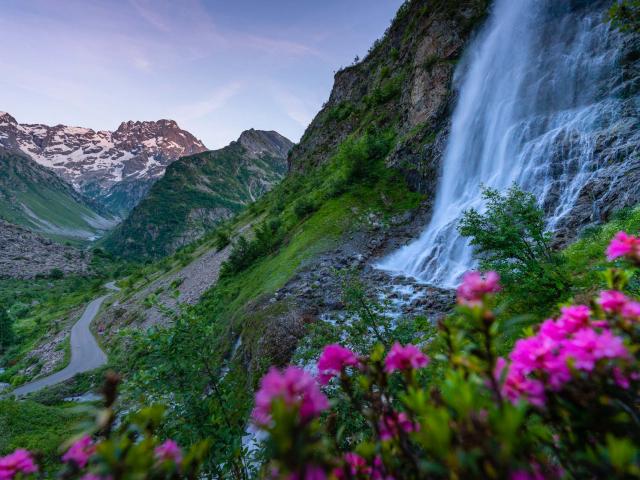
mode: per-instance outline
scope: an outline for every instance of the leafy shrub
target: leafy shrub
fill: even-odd
[[[295,214],[298,219],[302,219],[317,210],[317,206],[307,197],[302,197],[294,203],[293,210]]]
[[[383,80],[379,86],[371,93],[364,98],[365,105],[366,105],[370,108],[386,104],[388,102],[399,97],[402,92],[402,87],[405,77],[402,73],[393,77]]]
[[[0,303],[0,355],[4,353],[12,344],[14,340],[15,336],[13,329],[13,321],[9,315],[9,313],[3,304]]]
[[[498,271],[503,279],[507,293],[511,295],[516,308],[543,310],[566,294],[569,283],[562,256],[551,247],[551,234],[545,231],[544,212],[539,208],[533,195],[514,186],[503,195],[493,189],[484,189],[483,196],[487,205],[486,213],[481,213],[474,208],[465,212],[459,226],[460,234],[470,238],[470,242],[479,258],[482,269]]]
[[[439,323],[437,336],[424,346],[395,343],[390,349],[381,342],[368,351],[358,353],[339,344],[327,345],[317,363],[318,382],[303,370],[293,366],[281,371],[272,369],[262,380],[252,417],[255,423],[269,435],[266,446],[272,461],[263,470],[270,478],[405,479],[473,478],[520,479],[566,478],[636,478],[640,473],[640,430],[636,429],[640,383],[637,346],[640,332],[640,303],[622,294],[632,270],[611,269],[604,275],[609,287],[588,305],[565,306],[557,319],[545,321],[535,332],[530,329],[505,360],[498,356],[496,343],[501,330],[510,322],[496,315],[496,294],[500,289],[498,274],[468,273],[458,291],[458,311]],[[640,267],[640,239],[619,233],[607,251],[610,261],[623,257]],[[361,427],[354,431],[345,428],[344,411],[355,421]]]
[[[51,270],[49,274],[49,278],[58,280],[64,278],[64,273],[62,270],[58,268],[55,268]]]

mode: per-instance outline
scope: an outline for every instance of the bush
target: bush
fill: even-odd
[[[13,321],[4,305],[0,303],[0,355],[6,352],[8,348],[12,345],[15,337],[13,329]]]
[[[487,212],[481,213],[474,208],[465,212],[459,226],[460,234],[470,238],[470,242],[479,258],[482,270],[496,270],[502,277],[506,292],[513,299],[513,308],[540,311],[544,312],[549,305],[567,295],[569,282],[563,257],[551,247],[551,235],[545,231],[544,212],[539,208],[533,195],[514,186],[503,195],[493,189],[484,189],[483,196],[487,204]]]
[[[338,344],[327,345],[317,361],[317,380],[300,368],[272,369],[262,380],[252,417],[255,424],[268,434],[267,449],[271,459],[263,471],[269,478],[406,479],[449,479],[637,478],[640,474],[640,430],[636,429],[639,412],[640,378],[638,374],[640,303],[619,291],[625,288],[632,270],[609,269],[604,276],[609,288],[590,304],[565,306],[557,319],[545,321],[536,331],[528,330],[506,359],[497,356],[499,334],[512,320],[501,320],[496,313],[496,294],[500,289],[498,274],[468,273],[459,289],[456,313],[439,322],[437,336],[422,346],[396,343],[389,348],[382,341],[367,351],[358,352]],[[640,267],[640,238],[619,234],[606,252],[611,260],[623,256]]]
[[[57,268],[55,268],[50,271],[49,278],[54,279],[59,279],[57,280],[64,278],[64,273],[61,269]]]

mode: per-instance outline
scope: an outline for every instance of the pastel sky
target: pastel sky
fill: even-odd
[[[403,0],[2,0],[0,11],[0,110],[9,112],[21,123],[63,124],[113,130],[123,121],[171,118],[202,140],[210,149],[225,146],[247,128],[274,129],[296,142],[329,95],[335,70],[351,63],[356,55],[363,57],[374,40],[382,35]]]

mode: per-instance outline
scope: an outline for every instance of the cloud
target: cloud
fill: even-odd
[[[274,97],[287,116],[306,129],[318,110],[318,105],[313,104],[307,100],[304,100],[285,89],[279,86],[273,86],[272,89]]]
[[[204,117],[213,112],[221,108],[234,96],[242,89],[244,83],[235,81],[224,85],[215,90],[202,100],[194,103],[181,106],[176,109],[176,118],[181,122],[186,122]]]

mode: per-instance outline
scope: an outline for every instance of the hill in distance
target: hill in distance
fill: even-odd
[[[101,208],[79,193],[70,185],[50,170],[41,166],[23,154],[13,153],[0,149],[0,218],[10,223],[25,227],[55,240],[64,241],[81,242],[95,240],[115,225],[115,220]]]
[[[268,191],[283,178],[287,170],[287,155],[294,143],[276,132],[250,129],[242,133],[238,140],[219,150],[205,152],[185,157],[171,164],[167,169],[165,175],[152,186],[149,193],[124,221],[105,238],[105,248],[115,254],[134,259],[162,257],[195,240],[217,224],[233,215]]]

